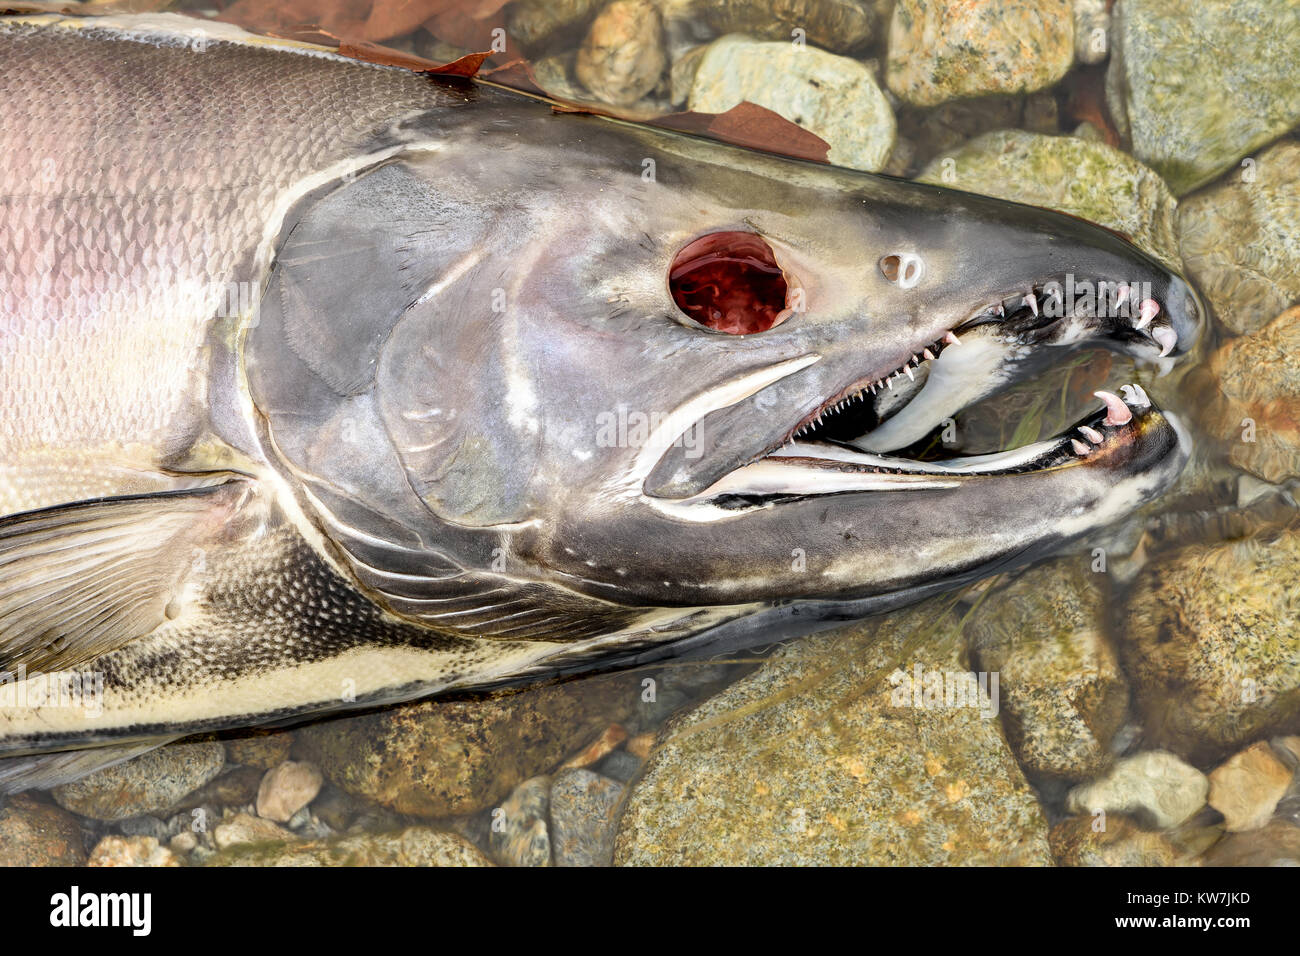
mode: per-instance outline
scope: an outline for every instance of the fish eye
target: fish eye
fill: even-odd
[[[713,331],[736,335],[743,335],[766,331],[784,322],[796,310],[795,302],[802,298],[803,291],[790,281],[777,261],[770,245],[756,233],[742,231],[720,231],[697,238],[682,248],[674,258],[669,273],[669,289],[678,308],[695,323]]]

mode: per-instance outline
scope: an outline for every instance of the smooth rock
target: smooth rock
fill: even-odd
[[[1188,819],[1205,805],[1209,784],[1202,773],[1173,754],[1162,751],[1147,751],[1118,761],[1104,777],[1074,788],[1067,796],[1067,807],[1071,812],[1090,814],[1102,809],[1108,814],[1126,814],[1156,828],[1174,827]]]
[[[1072,782],[1097,776],[1111,763],[1111,742],[1124,723],[1129,690],[1103,627],[1106,603],[1106,575],[1093,573],[1084,559],[1076,557],[1039,565],[1021,574],[1008,587],[990,596],[966,625],[979,671],[998,672],[1003,726],[1022,767],[1032,777],[1053,778]]]
[[[78,866],[86,861],[81,825],[77,818],[58,807],[40,801],[28,794],[19,794],[10,798],[0,809],[0,866],[15,867]]]
[[[1289,821],[1275,820],[1261,828],[1246,832],[1231,834],[1211,848],[1203,858],[1206,866],[1300,866],[1300,827]]]
[[[1231,832],[1253,830],[1265,825],[1273,815],[1279,801],[1292,783],[1292,771],[1266,742],[1258,742],[1230,758],[1209,774],[1210,787],[1208,803],[1223,815],[1225,828]]]
[[[1058,865],[1081,867],[1173,866],[1183,862],[1177,848],[1162,834],[1143,830],[1121,815],[1115,814],[1104,817],[1104,829],[1096,829],[1103,819],[1090,816],[1069,817],[1052,828],[1049,839]]]
[[[716,40],[702,56],[688,101],[689,109],[705,113],[722,113],[744,101],[760,105],[811,131],[830,145],[829,162],[867,171],[880,171],[888,160],[897,133],[893,112],[870,70],[860,62],[809,47],[797,48],[788,43],[755,41],[745,37],[731,36]]]
[[[206,866],[269,866],[273,867],[376,866],[428,867],[441,866],[492,866],[491,862],[475,847],[461,836],[421,826],[412,826],[398,832],[353,834],[331,840],[242,846],[221,852],[205,861]]]
[[[247,765],[227,765],[217,776],[195,791],[187,795],[170,808],[171,812],[186,811],[202,806],[233,807],[241,808],[252,804],[255,800],[264,772],[256,766]]]
[[[959,619],[933,601],[884,618],[801,639],[777,650],[754,672],[665,726],[624,807],[616,843],[615,863],[664,865],[1049,864],[1044,815],[992,717],[962,655]],[[919,663],[933,690],[940,678],[952,697],[928,692],[924,675],[915,698],[907,684]]]
[[[110,835],[101,839],[90,855],[87,865],[93,867],[178,867],[183,864],[170,848],[161,846],[156,838],[149,836],[132,836],[126,837]]]
[[[269,770],[288,759],[294,739],[293,733],[289,731],[254,731],[247,736],[224,739],[227,763],[249,766],[264,770]]]
[[[1175,227],[1176,201],[1158,175],[1119,150],[1102,143],[1069,136],[1052,136],[1012,130],[990,132],[929,162],[917,180],[1059,210],[1089,220],[1132,237],[1133,242],[1171,268],[1181,269]]]
[[[1300,5],[1288,0],[1119,0],[1112,12],[1112,50],[1107,87],[1107,103],[1120,128],[1132,145],[1133,155],[1162,175],[1176,195],[1183,196],[1238,164],[1241,159],[1300,123],[1300,79],[1297,75],[1295,38],[1300,35]]]
[[[1225,445],[1229,462],[1266,482],[1277,484],[1300,477],[1300,332],[1300,306],[1286,311],[1259,331],[1229,340],[1185,380],[1183,391],[1203,429]]]
[[[293,835],[290,831],[269,820],[242,812],[234,815],[217,824],[213,830],[213,840],[220,850],[243,844],[254,844],[266,842],[276,842],[292,839]]]
[[[540,46],[554,47],[563,42],[564,35],[568,35],[576,42],[582,29],[603,5],[606,0],[516,0],[507,6],[507,27],[510,35],[526,47],[535,50]]]
[[[278,822],[286,822],[312,802],[320,791],[323,781],[322,773],[312,764],[305,762],[286,761],[267,771],[260,784],[256,800],[257,815]]]
[[[498,861],[511,866],[551,866],[551,844],[548,825],[551,779],[541,775],[518,785],[501,806],[492,812],[489,834],[489,848]]]
[[[1220,322],[1239,334],[1256,331],[1284,310],[1300,301],[1300,143],[1286,140],[1262,152],[1248,164],[1213,186],[1187,198],[1180,206],[1177,226],[1181,251],[1191,278],[1213,307]]]
[[[225,752],[220,742],[205,742],[173,744],[150,751],[125,762],[93,772],[80,780],[53,788],[52,795],[61,806],[78,814],[99,820],[112,821],[170,809],[186,795],[202,786],[217,775],[224,764]]]
[[[367,714],[317,723],[299,730],[296,755],[313,763],[339,788],[401,813],[427,817],[444,817],[470,813],[498,804],[520,781],[547,772],[637,705],[639,688],[628,679],[615,677],[498,692],[462,700],[424,701]]]
[[[1261,737],[1300,730],[1300,537],[1300,533],[1269,530],[1243,540],[1192,546],[1158,556],[1142,570],[1126,603],[1123,628],[1117,633],[1119,647],[1149,739],[1201,764],[1214,762]]]
[[[625,790],[624,784],[585,769],[566,769],[555,775],[550,792],[550,812],[553,834],[554,859],[557,866],[609,866],[612,856],[617,812]]]
[[[1070,0],[1002,0],[998,2],[953,3],[947,0],[896,0],[889,30],[886,78],[891,91],[906,102],[927,107],[952,99],[990,94],[1031,92],[1051,86],[1067,73],[1074,59],[1074,21]]]
[[[648,0],[613,0],[594,20],[575,60],[575,74],[579,81],[601,101],[615,105],[629,105],[635,103],[656,87],[668,65],[663,40],[663,27],[658,9]]]

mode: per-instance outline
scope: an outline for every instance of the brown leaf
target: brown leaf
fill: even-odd
[[[490,52],[480,52],[468,54],[448,64],[443,64],[409,53],[366,41],[341,40],[338,51],[341,55],[367,62],[388,66],[402,67],[413,71],[436,75],[471,77],[475,75]]]

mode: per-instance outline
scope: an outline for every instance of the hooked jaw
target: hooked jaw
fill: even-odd
[[[915,443],[957,412],[1016,380],[1020,365],[1029,370],[1045,363],[1029,360],[1097,340],[1141,359],[1158,361],[1187,352],[1195,338],[1201,307],[1183,280],[1173,277],[1161,295],[1135,285],[1097,283],[1090,302],[1081,298],[1073,285],[1050,280],[977,308],[970,317],[911,351],[904,361],[885,371],[871,371],[832,391],[728,471],[710,472],[709,414],[697,421],[706,449],[694,468],[670,449],[646,480],[642,494],[680,517],[697,511],[714,519],[797,499],[846,493],[950,488],[994,476],[1029,476],[1082,469],[1120,472],[1150,458],[1137,453],[1143,443],[1184,451],[1185,440],[1170,440],[1177,430],[1137,384],[1122,387],[1123,397],[1098,391],[1103,406],[1055,438],[1000,452],[921,461],[890,453]],[[730,417],[773,414],[755,401],[719,411]]]

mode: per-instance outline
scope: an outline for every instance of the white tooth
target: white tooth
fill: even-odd
[[[917,354],[913,354],[911,360],[914,363],[919,366],[921,360]]]
[[[1024,297],[1024,301],[1029,307],[1033,315],[1037,318],[1039,311],[1037,301],[1033,293],[1032,292]]]
[[[926,360],[931,360],[935,359],[935,356],[929,348],[924,349],[922,354]]]
[[[1132,291],[1127,284],[1121,284],[1117,290],[1116,308],[1122,305],[1127,299]]]
[[[1094,444],[1101,444],[1104,440],[1104,436],[1099,432],[1089,426],[1084,425],[1078,427],[1078,431],[1084,435],[1088,440]]]
[[[1177,334],[1170,328],[1164,327],[1160,327],[1151,330],[1150,334],[1155,341],[1161,345],[1160,357],[1170,354],[1177,344]]]
[[[1072,448],[1076,454],[1082,457],[1087,456],[1091,450],[1088,446],[1076,439],[1071,439]]]
[[[892,377],[885,380],[888,387],[891,391],[893,388],[892,381]]]
[[[1141,329],[1146,328],[1160,311],[1160,307],[1154,299],[1146,299],[1139,305],[1139,318],[1134,328]]]
[[[910,380],[915,381],[915,377],[910,366],[906,366],[904,369],[909,379]]]
[[[1127,404],[1137,407],[1149,407],[1151,403],[1149,398],[1140,385],[1135,384],[1121,386],[1121,392]]]
[[[1001,317],[1005,317],[1005,311],[1004,306],[1000,303],[998,303],[995,308],[996,314]]]
[[[1098,390],[1093,394],[1105,403],[1108,413],[1102,422],[1107,425],[1116,426],[1127,424],[1132,418],[1132,413],[1128,407],[1118,396],[1106,391]]]
[[[943,341],[949,344],[956,345],[961,344],[959,340],[951,330],[945,333]]]

